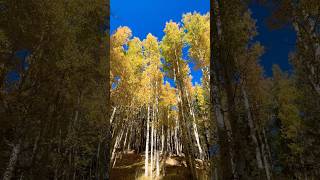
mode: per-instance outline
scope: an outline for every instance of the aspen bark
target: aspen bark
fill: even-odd
[[[149,156],[149,133],[150,135],[149,130],[149,120],[150,110],[150,106],[148,106],[147,113],[147,136],[146,134],[147,138],[146,143],[145,158],[145,176],[148,176],[148,168],[149,164],[148,166],[149,159],[148,154]]]
[[[113,110],[110,120],[110,124],[111,124],[115,115],[116,109],[116,107],[114,107]]]
[[[203,159],[203,152],[201,147],[200,140],[197,128],[195,115],[194,110],[192,106],[190,98],[188,93],[186,90],[187,100],[189,105],[190,113],[191,114],[193,119],[192,123],[195,137],[197,145],[199,152],[200,159]]]
[[[264,166],[265,171],[267,179],[268,180],[272,179],[271,178],[271,175],[269,161],[268,154],[269,156],[268,151],[268,145],[265,143],[268,143],[263,140],[259,132],[258,135],[258,136],[261,141],[261,150]],[[264,131],[263,128],[262,131]]]
[[[154,158],[153,154],[154,150],[154,108],[153,106],[152,112],[152,116],[151,120],[152,118],[151,125],[151,150],[150,157],[151,155],[150,161],[151,159],[151,164],[150,168],[151,178],[153,175],[153,168],[154,162],[153,164]]]
[[[127,138],[128,136],[129,128],[128,126],[126,132],[124,142],[122,148],[123,146],[122,150],[124,151],[126,146]]]
[[[174,136],[175,140],[174,138],[175,146],[176,153],[179,157],[180,153],[179,148],[178,133],[178,120],[176,120],[176,124],[174,134]]]
[[[249,102],[247,94],[243,86],[242,85],[241,89],[243,96],[245,108],[247,114],[248,124],[250,130],[250,134],[253,142],[255,146],[256,153],[256,157],[257,163],[259,169],[263,169],[263,165],[262,160],[260,148],[256,135],[256,132],[253,121],[249,104]]]
[[[124,134],[124,130],[122,130],[121,135],[116,138],[116,141],[114,146],[113,149],[111,157],[111,161],[114,167],[116,160],[116,149],[120,143],[123,135]]]
[[[195,136],[195,137],[197,144],[199,152],[200,158],[201,159],[203,159],[203,151],[201,147],[199,135],[197,128],[197,126],[195,122],[195,117],[194,112],[192,112],[193,120],[193,122],[192,123]]]
[[[211,121],[214,121],[213,115],[216,121],[218,133],[218,142],[220,147],[218,159],[219,169],[219,177],[222,179],[233,179],[233,174],[232,165],[230,151],[230,145],[228,139],[228,135],[224,120],[224,116],[223,116],[218,83],[219,83],[219,71],[218,64],[219,42],[218,12],[218,8],[216,0],[212,0],[210,3],[210,49],[211,53],[210,58],[210,111]],[[215,167],[212,165],[211,174],[212,172],[211,178],[214,179]],[[213,163],[213,155],[211,151],[210,156],[211,160],[211,164],[215,164]]]
[[[21,144],[20,143],[16,143],[18,144],[13,145],[12,150],[9,161],[3,176],[3,180],[11,180],[12,178],[13,173],[18,160],[18,156],[20,152],[21,148]]]
[[[164,133],[164,128],[162,124],[161,131],[161,154],[163,154],[164,148],[165,139],[164,136],[165,136]]]
[[[160,174],[159,158],[159,139],[157,134],[157,130],[156,132],[156,137],[155,135],[156,141],[156,149],[155,153],[156,159],[156,176],[157,178]]]

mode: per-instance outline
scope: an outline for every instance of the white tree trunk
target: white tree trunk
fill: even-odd
[[[164,133],[164,128],[162,124],[161,131],[161,154],[163,154],[164,150],[164,144],[165,140]]]
[[[3,180],[11,180],[12,176],[13,173],[17,162],[19,153],[20,153],[21,147],[20,143],[13,145],[12,151],[11,154],[9,161],[9,162],[3,176]]]
[[[159,139],[156,137],[158,137],[157,134],[157,130],[155,130],[155,143],[156,141],[155,146],[155,152],[156,166],[156,176],[158,177],[160,175],[159,162],[159,151],[158,146],[159,148],[158,143],[159,145]]]
[[[110,120],[110,125],[112,122],[116,111],[116,107],[114,107]]]
[[[115,158],[116,153],[116,149],[118,146],[118,145],[121,141],[124,131],[122,129],[121,135],[119,136],[117,136],[115,144],[113,148],[111,159],[111,162],[113,162],[113,167],[115,165],[116,159],[115,160],[116,156]]]
[[[262,154],[264,163],[265,173],[266,171],[267,180],[270,180],[271,178],[270,172],[270,168],[266,152],[265,151],[266,148],[264,143],[262,141],[262,148],[261,146],[262,152]]]
[[[127,146],[127,152],[129,152],[131,148],[131,144],[132,134],[133,133],[131,128],[129,131],[129,134]],[[135,133],[135,132],[134,131],[134,133]]]
[[[156,175],[157,177],[160,176],[160,171],[159,158],[159,153],[160,155],[159,150],[157,150],[156,153],[157,158],[155,159],[157,160],[156,165]]]
[[[195,122],[195,116],[193,111],[192,110],[193,122],[193,126],[195,137],[197,144],[199,152],[200,158],[201,159],[203,159],[203,152],[201,147],[199,135],[198,133],[197,126]]]
[[[125,150],[127,140],[129,129],[131,127],[128,127],[126,132],[125,139],[123,144],[123,148],[121,149]]]
[[[167,131],[166,137],[167,141],[166,139],[167,144],[167,148],[166,151],[170,153],[171,153],[171,148],[170,144],[171,146],[170,136],[171,128],[168,128]]]
[[[151,155],[150,153],[151,159],[151,168],[150,166],[151,178],[153,174],[154,155],[153,157],[154,145],[154,120],[153,122],[154,118],[154,107],[152,110],[152,116],[151,120],[152,118],[151,125]]]
[[[176,124],[174,134],[174,141],[175,143],[176,155],[180,156],[178,155],[180,155],[179,150],[179,144],[177,135],[178,127],[178,122],[176,119]]]
[[[149,152],[149,134],[150,136],[149,129],[149,122],[150,108],[148,105],[147,114],[147,133],[146,137],[147,135],[146,143],[145,158],[145,176],[148,176],[148,167],[149,165],[148,166],[149,159],[148,154],[149,154],[148,150]]]
[[[153,164],[154,166],[152,170],[156,169],[157,167],[157,130],[158,129],[154,128],[154,134],[153,136],[154,140],[153,149],[154,147],[153,154],[153,162],[154,160]]]
[[[192,115],[193,121],[192,123],[195,137],[199,152],[200,158],[201,160],[203,157],[203,153],[200,142],[199,135],[197,130],[196,121],[195,115],[191,102],[191,97],[189,97],[189,93],[186,91],[187,98],[190,109],[190,114]]]
[[[256,153],[256,158],[258,166],[259,169],[263,169],[263,166],[260,148],[258,142],[256,135],[254,126],[253,121],[250,110],[248,97],[245,90],[243,86],[242,85],[241,90],[243,94],[244,101],[245,107],[247,113],[248,123],[250,130],[250,134],[252,138],[254,145],[255,143]]]

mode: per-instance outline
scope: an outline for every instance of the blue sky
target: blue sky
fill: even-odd
[[[144,39],[148,33],[150,33],[156,36],[161,40],[164,34],[163,31],[166,22],[170,20],[180,22],[183,13],[198,11],[203,14],[208,12],[210,8],[210,0],[128,0],[111,0],[111,30],[112,32],[120,26],[127,26],[131,28],[134,36]],[[261,42],[261,44],[265,46],[266,52],[261,59],[261,64],[264,66],[266,75],[270,77],[272,64],[279,64],[282,69],[286,70],[290,70],[291,68],[288,62],[288,53],[294,50],[295,34],[293,30],[289,27],[283,28],[279,30],[270,30],[265,23],[265,18],[270,15],[270,10],[257,4],[254,4],[250,6],[253,18],[257,20],[257,23],[259,34],[255,39]],[[191,67],[193,79],[193,83],[200,82],[201,72]]]
[[[250,5],[250,9],[252,13],[253,18],[257,20],[256,24],[259,35],[255,39],[256,41],[260,41],[265,48],[265,53],[261,59],[261,63],[263,66],[265,71],[265,75],[270,76],[272,75],[272,65],[277,64],[284,70],[288,71],[292,71],[292,67],[288,61],[288,57],[289,53],[295,51],[295,46],[296,34],[291,26],[287,26],[280,29],[271,29],[267,26],[266,22],[266,18],[270,16],[272,10],[271,10],[269,6],[263,6],[255,4]]]
[[[161,40],[164,34],[163,31],[166,22],[172,20],[176,22],[181,22],[182,14],[196,11],[204,14],[210,11],[210,2],[205,0],[134,0],[136,1],[128,0],[111,0],[111,32],[113,32],[120,26],[127,26],[133,31],[133,36],[138,37],[143,40],[149,32],[154,35],[160,40]],[[191,68],[191,73],[193,77],[192,83],[196,82],[200,83],[200,81],[202,74],[200,70],[195,70],[192,64],[190,64]],[[171,80],[165,79],[167,80],[173,85]]]

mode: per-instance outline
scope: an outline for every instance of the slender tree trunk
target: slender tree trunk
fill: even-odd
[[[230,145],[227,130],[225,125],[224,118],[222,111],[221,99],[218,86],[219,80],[219,74],[220,74],[218,66],[218,56],[219,58],[218,51],[219,42],[218,27],[218,11],[217,7],[216,0],[212,0],[210,6],[210,45],[211,52],[210,59],[210,116],[213,125],[214,118],[214,114],[216,122],[218,133],[218,143],[220,147],[218,159],[219,174],[219,178],[223,180],[232,179],[233,177],[232,162],[230,152]],[[214,160],[213,156],[213,152],[214,147],[212,146],[209,151],[212,167],[211,174],[212,172],[211,178],[214,179],[215,169],[213,160]]]
[[[156,140],[156,149],[155,153],[156,159],[156,176],[157,178],[160,174],[159,159],[159,139],[157,133],[157,131],[155,132],[156,134],[155,136]]]
[[[244,103],[247,115],[248,123],[248,125],[250,129],[250,134],[253,142],[255,146],[256,154],[256,158],[257,164],[259,169],[263,169],[263,165],[260,148],[256,135],[256,131],[254,125],[249,104],[249,102],[247,94],[243,86],[242,85],[241,90],[243,95]]]
[[[195,136],[195,137],[197,144],[199,152],[200,158],[201,159],[205,158],[203,156],[203,151],[201,147],[199,135],[197,128],[197,126],[195,122],[195,117],[194,112],[192,112],[193,120],[193,122],[192,123]]]
[[[265,145],[266,153],[267,158],[266,158],[269,163],[270,163],[269,168],[269,172],[272,168],[273,169],[272,163],[273,165],[272,160],[271,151],[269,145],[268,140],[266,136],[265,130],[263,127],[262,132],[262,136],[264,137],[262,137],[264,145]],[[272,175],[270,171],[270,175],[272,178]]]
[[[114,107],[113,110],[110,120],[110,124],[111,124],[115,115],[116,109],[116,107]]]
[[[189,112],[186,110],[188,109],[187,104],[188,103],[187,98],[185,92],[185,88],[182,77],[179,75],[181,75],[180,68],[179,59],[177,56],[176,63],[174,66],[175,71],[174,72],[174,79],[176,86],[177,84],[178,92],[178,98],[179,120],[182,122],[180,123],[182,126],[181,131],[183,135],[182,142],[183,140],[184,149],[186,160],[190,174],[190,178],[193,179],[197,179],[197,176],[195,168],[194,160],[194,156],[192,144],[192,138],[190,134],[190,128],[188,119],[190,118],[189,114],[184,114]]]
[[[147,138],[146,143],[145,158],[145,176],[148,176],[148,167],[149,165],[148,166],[149,159],[148,154],[149,154],[148,150],[149,152],[149,134],[150,136],[149,129],[149,120],[150,110],[150,106],[148,106],[147,113],[147,136],[146,134]]]
[[[124,135],[124,130],[122,130],[121,135],[116,138],[116,141],[114,146],[113,149],[111,157],[112,166],[114,167],[116,160],[116,152],[117,148],[119,145],[122,139],[123,133]]]
[[[157,164],[157,130],[158,129],[154,128],[154,132],[153,139],[154,137],[153,150],[154,148],[153,153],[153,169],[151,170],[156,170],[157,166],[156,168]],[[154,123],[157,121],[154,119],[155,120]],[[154,176],[153,174],[152,178]]]
[[[132,132],[132,129],[136,129],[133,127],[129,130],[129,134],[128,141],[126,148],[127,146],[127,152],[131,150],[131,143],[132,135],[133,133],[135,137],[136,134],[136,131]]]
[[[161,154],[163,154],[164,150],[165,137],[164,132],[164,125],[162,125],[161,128]]]
[[[176,153],[179,157],[180,154],[179,149],[178,134],[178,121],[176,118],[176,124],[174,132],[174,137],[175,147]],[[170,134],[170,140],[172,136]]]
[[[268,153],[267,145],[262,138],[260,134],[261,133],[258,133],[258,137],[261,141],[261,150],[264,166],[265,171],[267,179],[267,180],[271,180],[271,175],[269,162]],[[263,132],[263,129],[262,130]]]
[[[200,159],[203,159],[203,152],[201,147],[200,140],[197,128],[195,115],[193,107],[192,108],[191,98],[186,90],[187,100],[190,108],[190,114],[191,114],[193,119],[192,123],[195,137],[197,145],[199,151],[199,155]]]
[[[190,128],[189,129],[186,119],[187,114],[186,116],[184,113],[183,103],[180,98],[179,106],[179,112],[181,119],[181,126],[182,136],[183,134],[182,140],[184,147],[183,152],[184,150],[187,165],[190,172],[190,179],[197,179],[197,175],[196,174],[194,160],[193,155],[193,151],[191,145],[192,145],[191,136],[189,132]]]
[[[11,155],[7,166],[5,171],[3,175],[3,180],[11,180],[12,178],[13,173],[18,160],[18,156],[20,152],[21,148],[21,144],[20,142],[18,143],[14,145],[13,144]]]
[[[154,166],[153,168],[154,162],[154,158],[153,154],[154,150],[154,105],[152,111],[152,116],[151,120],[152,118],[151,127],[151,155],[150,153],[151,159],[150,157],[151,161],[151,168],[150,166],[151,177],[153,177],[153,170]]]
[[[164,141],[165,141],[164,144],[164,148],[163,146],[164,152],[162,154],[162,173],[164,177],[166,174],[166,162],[168,154],[168,124],[170,116],[169,115],[169,109],[168,107],[167,114],[167,119],[166,119],[167,121],[165,126],[164,127],[164,134],[165,132],[164,138],[165,136]]]
[[[129,127],[127,129],[124,141],[122,151],[124,151],[126,146],[128,134],[129,132],[130,124]]]

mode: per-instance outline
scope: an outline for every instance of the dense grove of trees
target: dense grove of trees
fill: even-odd
[[[230,0],[211,0],[211,10],[207,14],[189,13],[182,15],[181,22],[168,21],[164,27],[164,35],[161,39],[149,34],[142,40],[133,36],[134,32],[128,27],[120,27],[109,35],[109,1],[92,0],[88,1],[76,0],[0,0],[0,173],[2,180],[19,179],[109,179],[109,172],[126,153],[135,153],[144,157],[144,178],[160,178],[166,174],[166,160],[172,156],[183,157],[189,174],[186,179],[256,180],[289,179],[317,179],[320,173],[320,3],[316,0],[281,0],[273,2],[274,10],[268,21],[271,28],[293,27],[297,35],[295,51],[288,56],[293,69],[291,73],[282,71],[279,66],[273,65],[273,75],[267,78],[259,61],[265,50],[262,44],[253,40],[258,33],[255,22],[248,7],[248,1]],[[190,64],[202,71],[201,84],[193,84]]]
[[[0,0],[0,7],[1,11],[0,20],[1,27],[0,32],[0,122],[0,171],[2,180],[20,179],[107,179],[108,173],[109,141],[109,121],[108,114],[110,107],[108,98],[109,82],[109,68],[107,59],[108,53],[107,40],[109,36],[104,30],[109,29],[108,22],[109,2],[93,0],[88,3],[81,0],[66,1],[62,0]]]
[[[158,176],[166,168],[162,167],[168,155],[185,155],[187,165],[190,171],[190,176],[195,179],[196,175],[195,158],[208,159],[208,153],[209,140],[204,131],[210,130],[208,112],[208,86],[204,87],[200,85],[193,86],[191,82],[190,68],[187,61],[194,61],[198,67],[204,69],[204,76],[202,84],[208,84],[208,78],[210,42],[209,14],[204,15],[188,13],[183,16],[182,25],[171,21],[167,23],[164,29],[165,35],[160,43],[157,38],[150,34],[142,41],[137,38],[132,38],[132,31],[127,27],[120,27],[111,37],[111,72],[112,86],[111,95],[113,111],[112,122],[113,148],[111,160],[112,165],[122,153],[134,149],[139,153],[145,151],[145,176]],[[183,59],[183,47],[189,46],[188,54],[192,59]],[[173,80],[174,87],[164,80],[165,76]]]
[[[222,179],[316,179],[319,175],[319,125],[320,101],[319,96],[320,34],[319,30],[320,4],[318,0],[302,0],[298,1],[286,0],[274,1],[273,5],[275,10],[269,19],[270,27],[279,28],[286,25],[293,26],[297,34],[296,49],[291,55],[290,59],[293,66],[293,73],[289,75],[281,70],[277,65],[273,67],[273,76],[269,78],[263,76],[263,70],[257,61],[264,51],[262,46],[252,41],[253,36],[257,33],[246,3],[234,0],[222,1],[211,1],[211,33],[210,92],[211,96],[210,100],[211,108],[210,113],[216,118],[218,137],[221,152],[217,161],[213,158],[211,162],[218,162],[218,177]]]

